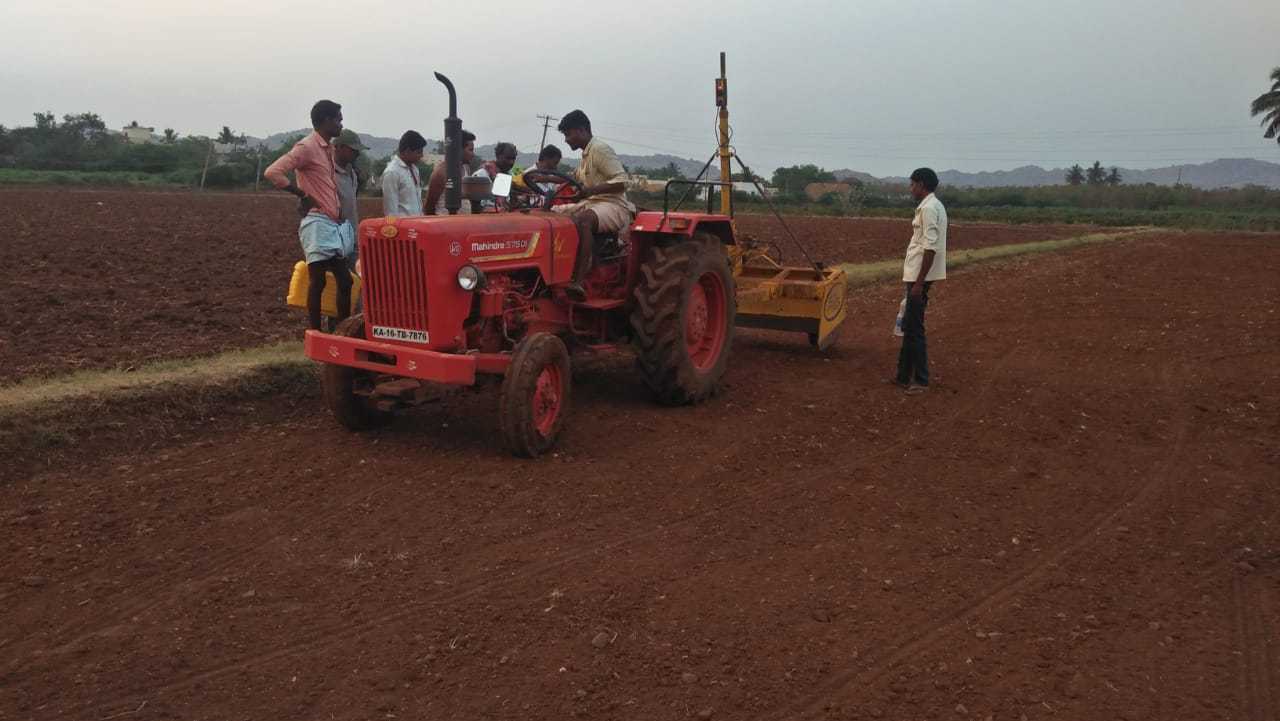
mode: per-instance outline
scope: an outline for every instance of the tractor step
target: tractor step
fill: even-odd
[[[384,397],[403,399],[411,399],[423,384],[419,381],[411,378],[401,378],[395,380],[379,383],[374,389],[374,395]]]

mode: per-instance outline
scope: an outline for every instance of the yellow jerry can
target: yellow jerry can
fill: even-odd
[[[306,311],[309,286],[309,275],[306,261],[298,261],[294,266],[285,303],[291,307]],[[337,284],[332,272],[326,274],[327,278],[322,297],[321,306],[322,314],[329,317],[337,317]],[[352,301],[353,310],[361,290],[361,278],[353,272]]]

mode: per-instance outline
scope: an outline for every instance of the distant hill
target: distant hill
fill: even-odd
[[[1222,159],[1200,164],[1179,165],[1147,170],[1120,168],[1124,183],[1170,185],[1181,183],[1201,188],[1237,188],[1252,184],[1280,190],[1280,163],[1245,158],[1241,159]],[[1066,168],[1045,169],[1034,164],[1009,170],[977,172],[973,173],[956,170],[940,171],[939,176],[941,184],[962,187],[1023,187],[1065,184]],[[626,167],[634,172],[644,169],[658,169],[673,163],[688,177],[692,178],[702,169],[704,161],[664,154],[642,155],[619,154],[619,158]],[[906,184],[907,178],[894,176],[878,177],[851,168],[832,171],[839,180],[855,179],[865,183],[888,184]],[[376,159],[387,157],[396,151],[399,139],[362,134],[361,139],[370,149],[369,154]],[[249,144],[275,148],[289,138],[308,134],[310,129],[276,133],[264,139],[248,137]],[[533,148],[522,148],[516,163],[522,167],[531,167],[537,159]],[[487,160],[493,158],[494,143],[477,147],[477,156]],[[576,166],[575,153],[557,143],[565,153],[567,165]],[[428,138],[428,152],[435,148],[437,139]]]
[[[383,158],[395,152],[398,147],[399,139],[382,137],[359,133],[362,142],[370,148],[369,153],[375,159]],[[276,148],[289,139],[307,135],[313,131],[308,128],[276,133],[264,138],[247,137],[249,146],[258,145],[272,149]],[[433,147],[434,141],[429,140],[428,150]]]
[[[1144,184],[1173,185],[1179,182],[1199,188],[1237,188],[1252,184],[1280,190],[1280,164],[1256,159],[1221,159],[1205,163],[1181,165],[1146,170],[1119,168],[1124,184]],[[1032,165],[1009,170],[971,173],[955,170],[948,170],[938,173],[941,184],[962,187],[1023,187],[1065,184],[1066,168],[1047,169]],[[903,177],[875,177],[865,173],[848,169],[832,171],[840,180],[857,179],[863,182],[890,184],[904,184],[908,180]]]

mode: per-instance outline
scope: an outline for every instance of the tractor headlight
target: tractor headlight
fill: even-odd
[[[485,282],[485,275],[480,269],[473,265],[465,265],[459,269],[457,276],[457,281],[460,287],[466,291],[472,291],[484,286]]]

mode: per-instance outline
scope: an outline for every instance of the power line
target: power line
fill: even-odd
[[[814,130],[756,131],[755,135],[813,136],[850,138],[915,137],[993,136],[1004,137],[1058,137],[1066,135],[1150,135],[1154,134],[1169,135],[1221,134],[1232,133],[1256,133],[1259,127],[1255,125],[1233,125],[1229,126],[1192,126],[1176,128],[1162,127],[1132,128],[1096,128],[1013,130],[977,130],[969,131],[947,130],[930,131],[922,130],[853,131],[841,130]],[[688,128],[677,128],[616,122],[605,120],[595,124],[644,131],[653,131],[678,134],[672,137],[687,137]]]

